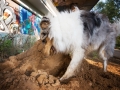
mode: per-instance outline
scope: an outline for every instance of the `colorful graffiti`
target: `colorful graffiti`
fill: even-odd
[[[21,33],[26,34],[34,35],[35,33],[35,35],[39,33],[40,33],[39,22],[40,24],[40,18],[39,18],[27,10],[22,7],[20,7],[19,11],[20,9],[20,19],[21,29]]]
[[[8,2],[5,0],[0,0],[0,31],[5,32],[7,32],[17,34],[21,34],[34,35],[39,36],[40,30],[39,24],[40,22],[40,18],[28,10],[18,5],[19,6],[12,8],[14,7],[9,6]]]
[[[11,23],[15,21],[15,17],[14,10],[10,7],[9,7],[8,3],[4,0],[0,0],[0,30],[7,32],[9,32],[9,28],[7,27],[9,27]]]

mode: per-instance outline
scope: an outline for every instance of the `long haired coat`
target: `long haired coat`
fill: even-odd
[[[103,65],[104,67],[104,71],[106,71],[107,64],[107,60],[111,57],[113,56],[114,49],[116,36],[118,36],[120,33],[119,26],[119,22],[118,22],[114,24],[110,24],[108,19],[105,15],[97,13],[90,12],[81,10],[77,10],[74,12],[68,12],[66,11],[58,13],[56,17],[55,17],[48,15],[47,18],[49,18],[50,22],[50,26],[49,27],[50,29],[48,37],[52,39],[53,37],[53,45],[57,51],[58,52],[60,52],[73,55],[72,56],[72,59],[65,73],[60,79],[62,81],[67,79],[75,75],[75,71],[82,61],[85,55],[90,52],[94,50],[98,50],[100,56],[103,60],[104,61]],[[119,34],[118,33],[119,31]]]

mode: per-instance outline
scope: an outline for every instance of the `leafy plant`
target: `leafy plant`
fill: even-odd
[[[11,50],[13,39],[14,38],[9,36],[9,35],[5,35],[7,36],[0,38],[0,60],[4,60],[2,59],[6,58],[12,54],[10,52]]]
[[[4,59],[9,57],[9,56],[18,54],[23,52],[24,51],[28,50],[32,45],[33,47],[34,42],[35,44],[36,38],[34,36],[28,35],[26,39],[24,36],[25,35],[17,35],[9,34],[3,37],[0,37],[0,61],[3,61]],[[15,40],[17,36],[18,37],[20,38],[16,40]],[[17,43],[14,42],[18,41],[17,42]]]
[[[120,0],[106,0],[106,2],[102,2],[102,1],[96,4],[96,5],[93,9],[94,11],[102,13],[108,16],[109,19],[111,23],[112,23],[120,18]]]
[[[118,20],[120,20],[120,0],[106,0],[106,2],[102,2],[102,1],[98,3],[97,4],[93,9],[93,11],[102,13],[108,16],[109,19],[111,23],[113,23]],[[120,36],[116,38],[116,47],[114,48],[120,49]]]

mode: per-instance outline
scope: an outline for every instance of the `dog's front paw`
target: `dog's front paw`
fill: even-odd
[[[61,77],[60,80],[60,82],[65,84],[69,82],[70,80],[70,78],[65,77]]]

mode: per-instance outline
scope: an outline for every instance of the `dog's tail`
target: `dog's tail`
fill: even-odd
[[[120,20],[118,20],[118,21],[112,24],[114,31],[115,29],[116,35],[117,36],[119,36],[120,34]]]

